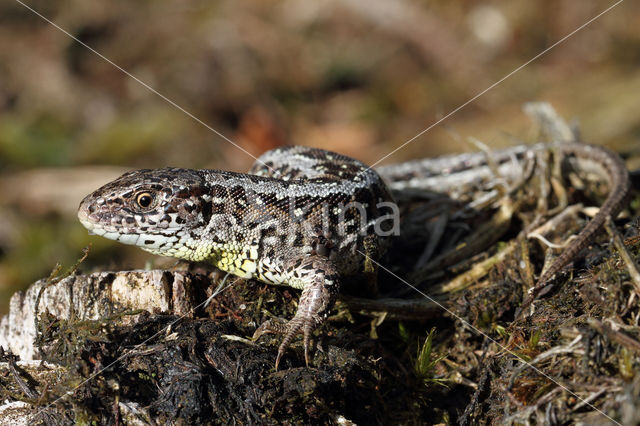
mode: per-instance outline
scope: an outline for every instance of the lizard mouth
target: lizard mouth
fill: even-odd
[[[88,211],[85,206],[81,204],[80,208],[78,210],[77,215],[79,220],[84,227],[89,231],[89,235],[100,235],[104,234],[104,230],[102,233],[96,232],[97,226],[93,221],[89,219],[89,215]]]
[[[115,240],[120,240],[123,235],[124,235],[121,230],[114,226],[106,226],[96,219],[94,214],[92,214],[86,204],[83,202],[78,210],[77,216],[82,225],[88,230],[89,235],[96,235]]]
[[[133,227],[123,223],[124,219],[117,220],[113,223],[113,216],[108,212],[96,212],[94,208],[90,208],[91,204],[83,201],[80,206],[77,213],[78,218],[81,223],[88,231],[89,235],[96,235],[125,244],[139,246],[144,249],[150,249],[155,250],[164,245],[170,240],[169,236],[158,233],[137,232]],[[172,228],[162,229],[162,231],[172,233]]]
[[[142,235],[130,233],[124,233],[118,230],[114,227],[109,227],[112,229],[108,229],[90,220],[87,216],[82,214],[79,211],[78,217],[83,226],[88,230],[89,235],[94,235],[101,236],[105,238],[118,241],[125,244],[133,245],[137,245],[139,239]]]
[[[107,232],[103,227],[92,218],[87,204],[83,201],[78,209],[77,216],[82,225],[87,229],[90,235],[103,235]]]

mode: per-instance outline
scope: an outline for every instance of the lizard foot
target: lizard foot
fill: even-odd
[[[302,333],[304,340],[305,361],[307,366],[309,365],[309,344],[313,330],[319,326],[327,316],[328,310],[332,307],[339,288],[339,277],[332,262],[321,256],[315,255],[300,259],[296,259],[289,270],[290,282],[294,287],[303,288],[295,316],[286,324],[267,321],[258,328],[254,334],[254,338],[258,338],[263,334],[270,332],[285,335],[279,348],[275,364],[276,371],[286,349],[298,333]]]
[[[288,347],[298,333],[303,333],[305,361],[306,365],[309,366],[309,350],[312,331],[318,326],[320,321],[315,320],[307,316],[300,315],[296,315],[292,320],[287,323],[272,320],[268,320],[261,324],[255,332],[252,338],[255,340],[267,333],[280,334],[284,336],[279,348],[275,363],[275,369],[277,370],[281,359]]]

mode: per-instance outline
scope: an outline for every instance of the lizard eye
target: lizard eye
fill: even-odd
[[[153,202],[154,199],[152,194],[148,192],[142,192],[136,196],[136,203],[142,208],[146,208],[150,207]]]

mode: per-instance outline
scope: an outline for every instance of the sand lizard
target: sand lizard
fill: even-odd
[[[285,334],[276,358],[276,368],[286,348],[299,332],[303,332],[306,361],[311,333],[322,322],[333,305],[342,282],[370,267],[367,255],[377,260],[386,250],[393,218],[393,198],[409,188],[447,192],[493,179],[496,169],[489,167],[486,153],[475,153],[420,160],[372,169],[357,160],[325,150],[302,147],[283,147],[264,153],[247,174],[222,171],[169,168],[129,172],[87,196],[80,204],[78,215],[80,220],[91,232],[123,243],[136,245],[152,253],[195,261],[209,261],[222,270],[244,278],[253,278],[266,283],[286,285],[302,290],[297,313],[285,326],[279,327],[267,322],[257,332],[273,331]],[[610,193],[597,214],[539,279],[536,289],[545,284],[585,247],[602,226],[608,216],[615,217],[624,206],[630,186],[626,168],[619,156],[606,148],[576,143],[557,143],[515,147],[490,154],[500,174],[522,173],[522,159],[533,152],[551,149],[579,168],[591,169],[608,181]]]

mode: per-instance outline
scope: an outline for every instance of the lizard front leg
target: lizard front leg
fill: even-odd
[[[266,333],[276,333],[285,335],[279,348],[275,364],[276,371],[286,349],[297,334],[303,332],[304,339],[305,363],[309,364],[308,352],[311,333],[323,322],[334,303],[340,287],[339,275],[332,261],[323,256],[312,255],[300,258],[291,261],[286,269],[287,284],[296,288],[303,288],[297,311],[293,318],[286,324],[276,323],[269,321],[264,322],[254,333],[254,340]]]

